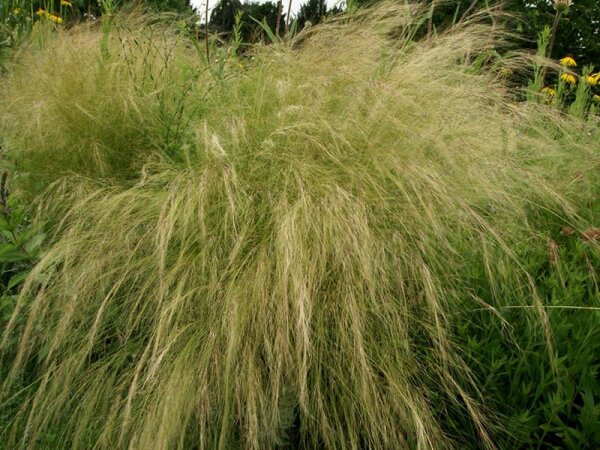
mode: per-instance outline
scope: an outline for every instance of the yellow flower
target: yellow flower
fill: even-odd
[[[594,86],[598,83],[599,79],[600,78],[593,75],[587,75],[585,79],[586,83],[591,85]]]
[[[549,96],[550,97],[554,97],[556,94],[556,90],[553,88],[549,87],[545,87],[540,91],[543,93]]]
[[[69,1],[65,0],[61,0],[60,3],[61,6],[65,6],[72,7],[72,5]]]
[[[574,75],[566,73],[565,73],[561,75],[561,79],[568,84],[574,85],[577,81]]]
[[[40,7],[36,12],[37,15],[46,17],[49,20],[53,22],[58,24],[62,24],[64,20],[60,17],[56,15],[49,13]]]
[[[577,66],[577,64],[573,57],[569,56],[567,56],[559,60],[559,63],[564,66],[567,67],[573,67]]]
[[[58,24],[62,24],[63,23],[63,19],[60,17],[56,15],[51,14],[47,14],[46,16],[49,20]]]

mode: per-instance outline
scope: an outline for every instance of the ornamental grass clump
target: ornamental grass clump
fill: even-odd
[[[32,189],[43,187],[68,174],[113,180],[135,179],[149,155],[157,151],[167,157],[180,144],[184,126],[194,109],[203,109],[199,100],[206,92],[209,81],[202,82],[206,70],[190,50],[191,42],[183,42],[186,36],[174,23],[170,26],[133,13],[125,17],[105,18],[106,31],[100,32],[95,24],[82,25],[71,32],[63,32],[45,36],[41,45],[35,41],[19,51],[10,71],[4,77],[3,86],[12,93],[4,98],[1,107],[3,118],[0,128],[8,147],[19,149],[18,162],[26,169]],[[198,101],[192,105],[183,101],[188,95]]]
[[[529,121],[528,112],[509,105],[494,74],[475,75],[460,63],[464,55],[489,48],[491,27],[475,23],[417,42],[408,40],[421,17],[416,6],[388,6],[305,31],[292,46],[255,47],[244,71],[230,63],[221,78],[212,79],[190,45],[169,41],[165,49],[179,48],[180,57],[166,62],[155,89],[137,91],[137,77],[151,77],[157,66],[145,63],[143,50],[154,51],[146,28],[131,31],[143,49],[128,62],[119,57],[106,63],[92,44],[100,39],[93,30],[73,30],[15,68],[2,87],[8,98],[0,110],[13,126],[6,129],[10,155],[19,161],[20,191],[35,196],[50,235],[46,251],[24,285],[18,305],[4,333],[3,348],[17,335],[10,376],[2,387],[5,400],[18,380],[30,379],[6,438],[12,448],[63,445],[72,448],[280,448],[460,448],[450,416],[460,413],[473,427],[472,441],[493,448],[492,420],[460,349],[453,344],[452,327],[462,316],[449,313],[451,304],[501,306],[506,293],[518,293],[546,334],[549,353],[553,344],[539,296],[512,244],[540,240],[530,221],[540,209],[565,217],[574,228],[583,227],[568,200],[570,181],[562,172],[585,168],[599,148],[570,138],[568,152],[556,138],[563,130],[560,120]],[[161,110],[178,86],[190,86],[179,97],[182,111],[166,129]],[[491,295],[485,299],[478,297],[468,270],[484,266]],[[75,86],[64,80],[74,77],[62,60],[69,57],[88,58]],[[45,79],[43,95],[14,88],[32,80]],[[108,50],[115,53],[123,41],[113,39]]]

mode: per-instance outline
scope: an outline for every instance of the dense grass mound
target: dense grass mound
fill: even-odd
[[[533,113],[511,106],[494,74],[475,75],[459,61],[493,44],[492,29],[475,23],[416,43],[410,40],[420,16],[414,7],[389,7],[308,31],[290,47],[280,45],[254,49],[252,58],[207,67],[184,38],[158,26],[135,27],[116,24],[108,37],[95,30],[80,29],[60,35],[23,58],[2,83],[5,144],[18,163],[21,191],[38,197],[51,236],[47,251],[26,282],[18,307],[4,335],[4,348],[15,334],[20,338],[4,397],[18,380],[31,378],[7,438],[13,446],[45,448],[59,442],[70,448],[272,448],[288,445],[303,448],[442,448],[462,445],[444,417],[462,414],[475,430],[471,441],[493,447],[489,418],[461,351],[452,341],[451,328],[465,317],[449,314],[458,305],[497,307],[516,291],[547,336],[547,351],[552,352],[551,332],[532,278],[513,249],[525,241],[544,246],[532,223],[550,210],[578,229],[585,226],[571,205],[571,174],[598,159],[598,142],[568,134],[557,118],[536,126]],[[482,300],[469,274],[472,267],[484,268],[489,297]]]

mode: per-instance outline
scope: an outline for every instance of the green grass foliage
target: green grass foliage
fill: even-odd
[[[3,335],[4,359],[11,367],[2,388],[2,400],[16,406],[2,438],[10,448],[280,448],[478,448],[536,438],[540,421],[520,414],[571,400],[574,393],[559,394],[562,380],[577,377],[596,388],[583,388],[578,405],[589,410],[598,397],[593,366],[582,364],[588,341],[600,330],[596,311],[548,309],[549,305],[598,306],[597,243],[579,237],[597,218],[582,208],[595,198],[600,145],[597,129],[534,104],[514,105],[496,73],[475,74],[463,64],[465,56],[488,50],[502,38],[500,31],[474,21],[426,39],[412,40],[422,16],[417,6],[385,6],[303,31],[291,43],[257,47],[242,60],[223,50],[209,66],[196,44],[177,28],[134,17],[117,19],[103,30],[81,26],[24,49],[1,82],[1,133],[14,167],[14,194],[34,201],[49,235],[46,249],[29,275]],[[557,250],[576,246],[562,264],[548,251],[550,234],[571,226],[575,234]]]

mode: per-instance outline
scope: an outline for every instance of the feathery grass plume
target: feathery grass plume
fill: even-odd
[[[9,141],[8,146],[19,149],[19,163],[27,167],[32,185],[44,186],[69,173],[112,179],[126,179],[139,171],[149,154],[159,149],[165,157],[179,144],[183,126],[193,113],[189,108],[202,109],[202,103],[186,104],[183,99],[197,91],[204,96],[209,84],[200,65],[177,27],[156,23],[156,19],[142,16],[135,9],[131,14],[116,18],[108,35],[100,31],[97,24],[82,25],[72,32],[64,32],[52,37],[41,49],[29,46],[19,53],[15,66],[2,82],[4,88],[13,91],[0,108],[4,120],[0,128]],[[107,54],[102,49],[105,44],[111,49]]]
[[[176,50],[181,59],[146,60],[157,45],[138,29],[128,37],[139,53],[113,53],[123,41],[112,40],[111,61],[106,67],[98,57],[99,32],[78,30],[24,61],[2,85],[8,96],[1,113],[10,120],[6,140],[22,172],[37,183],[22,182],[22,190],[48,184],[38,202],[53,234],[48,249],[28,279],[3,340],[4,349],[15,334],[20,338],[10,378],[3,385],[3,397],[10,396],[11,385],[27,374],[34,377],[6,438],[14,448],[51,446],[53,437],[69,448],[274,448],[292,443],[297,448],[447,448],[463,446],[444,417],[460,413],[469,417],[475,431],[470,443],[493,448],[493,439],[477,386],[452,339],[451,306],[474,298],[469,267],[486,266],[491,297],[472,301],[499,307],[509,295],[535,307],[551,353],[551,338],[532,279],[510,246],[539,238],[529,222],[542,209],[578,220],[567,199],[570,181],[562,173],[598,157],[598,144],[571,139],[566,146],[555,137],[563,131],[560,119],[535,122],[528,118],[532,111],[512,107],[492,75],[474,75],[459,63],[465,53],[488,49],[491,28],[476,22],[415,43],[406,41],[423,13],[418,7],[385,5],[350,19],[312,28],[295,50],[280,44],[256,49],[246,72],[233,70],[210,89],[195,74],[205,69],[170,39],[159,54]],[[178,97],[189,115],[177,115],[172,123],[179,131],[167,141],[159,97],[163,92],[181,94],[178,83],[191,87]],[[43,92],[24,91],[34,78]],[[24,327],[14,325],[20,314],[28,314]],[[76,80],[70,69],[82,67]]]

